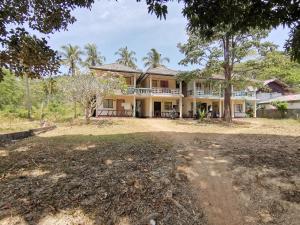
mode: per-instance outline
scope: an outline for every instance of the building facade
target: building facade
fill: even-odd
[[[224,100],[222,86],[223,78],[219,77],[213,77],[208,80],[204,80],[199,79],[186,82],[177,80],[178,71],[173,70],[163,66],[148,69],[144,74],[139,70],[132,69],[126,66],[115,63],[91,68],[94,73],[99,76],[108,73],[112,73],[125,78],[128,87],[126,93],[117,93],[113,96],[109,96],[101,100],[96,110],[96,116],[117,116],[140,117],[144,118],[153,117],[170,117],[175,113],[177,117],[195,117],[200,110],[211,114],[211,117],[217,118],[222,116],[224,108]],[[255,91],[237,90],[232,89],[232,93],[231,108],[233,117],[246,117],[247,108],[251,107],[253,110],[253,116],[256,117],[256,95]]]

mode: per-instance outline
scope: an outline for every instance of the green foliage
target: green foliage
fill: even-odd
[[[79,46],[73,46],[70,44],[69,44],[61,47],[63,51],[61,53],[62,58],[61,60],[62,64],[68,67],[69,69],[68,74],[74,76],[78,70],[78,65],[82,63],[81,55],[83,55],[83,53],[80,49]]]
[[[6,70],[4,78],[2,82],[0,82],[0,110],[4,110],[9,112],[13,112],[18,106],[22,100],[23,96],[23,88],[21,84],[20,79],[16,78],[13,74],[7,71]]]
[[[169,58],[165,57],[162,57],[161,55],[156,49],[152,48],[147,54],[147,56],[142,59],[144,62],[145,67],[148,67],[155,68],[159,66],[163,65],[164,62],[168,62],[170,61]]]
[[[281,117],[284,118],[284,115],[288,108],[288,106],[287,102],[277,101],[275,101],[271,103],[274,107],[276,107],[277,110],[281,113]]]
[[[97,51],[97,46],[94,44],[88,44],[83,48],[85,48],[87,57],[85,61],[84,60],[84,65],[88,67],[93,66],[102,65],[105,60],[105,57],[101,55],[101,53]]]
[[[116,62],[130,67],[134,69],[138,68],[137,67],[137,65],[135,64],[137,61],[136,56],[135,58],[136,53],[133,51],[129,51],[127,47],[127,45],[125,48],[121,48],[114,54],[116,55],[120,56],[119,57]]]
[[[37,0],[33,1],[29,0],[11,0],[9,1],[1,1],[0,8],[0,13],[1,17],[0,22],[0,39],[2,46],[0,53],[0,67],[8,68],[13,71],[16,75],[23,75],[20,73],[27,70],[28,65],[26,62],[31,58],[29,65],[36,64],[31,69],[30,73],[35,77],[44,75],[45,71],[49,71],[56,72],[51,65],[58,63],[55,52],[49,48],[45,39],[41,39],[34,36],[30,36],[28,32],[32,30],[40,34],[50,34],[56,31],[67,29],[68,24],[75,22],[75,18],[71,15],[72,10],[78,7],[90,8],[94,0],[78,0],[74,1],[58,0]],[[29,51],[21,57],[16,57],[24,53],[24,47],[23,42],[25,42]],[[4,74],[0,68],[0,79]],[[50,65],[52,69],[45,67]],[[51,58],[52,63],[49,64]],[[47,58],[47,60],[42,60]]]
[[[199,115],[199,119],[201,122],[205,120],[204,119],[206,115],[206,114],[205,110],[202,110],[201,112],[200,108],[198,111]]]
[[[220,28],[226,27],[231,36],[239,32],[246,33],[252,29],[266,29],[275,28],[281,25],[291,28],[290,38],[286,43],[286,47],[293,58],[291,59],[300,61],[300,12],[299,1],[273,0],[268,1],[262,0],[253,1],[245,0],[234,1],[222,0],[179,0],[179,2],[183,2],[184,6],[182,12],[188,21],[188,27],[189,31],[198,30],[201,34],[207,38],[211,38],[214,36],[214,32]],[[170,0],[147,0],[148,10],[150,13],[154,13],[160,18],[164,17],[165,19],[168,12],[167,5]]]

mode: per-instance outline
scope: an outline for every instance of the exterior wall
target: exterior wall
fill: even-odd
[[[300,100],[298,101],[293,101],[287,102],[288,106],[288,109],[300,109]],[[264,109],[273,109],[271,110],[275,109],[275,107],[269,103],[267,104],[260,104],[266,108]]]
[[[125,110],[132,110],[132,109],[134,102],[134,97],[132,96],[114,96],[110,97],[103,98],[105,99],[113,99],[113,108],[104,108],[103,105],[103,101],[102,103],[100,98],[99,100],[101,103],[102,104],[98,105],[97,110],[116,110],[117,108],[117,99],[123,99],[125,100],[124,107]]]
[[[150,86],[150,80],[153,79],[151,80],[156,80],[160,81],[163,80],[167,80],[168,82],[168,88],[171,89],[176,89],[176,80],[175,78],[171,76],[155,75],[150,74],[142,83],[142,87],[147,88],[151,87]],[[156,88],[160,88],[160,82],[158,82],[158,87]],[[152,86],[153,88],[153,85]]]
[[[270,99],[282,96],[282,94],[277,92],[266,93],[262,92],[258,92],[256,95],[256,96],[259,102],[260,101],[268,100]]]

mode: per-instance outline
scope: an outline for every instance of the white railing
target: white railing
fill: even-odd
[[[142,95],[150,95],[152,92],[153,91],[149,88],[135,88],[135,94]]]
[[[232,97],[239,98],[246,98],[246,97],[250,98],[254,98],[256,97],[256,93],[253,91],[233,91],[232,93]]]
[[[217,98],[221,97],[220,92],[216,91],[210,91],[206,90],[196,89],[195,96],[198,97],[219,97]],[[192,96],[194,95],[194,91],[192,90],[191,89],[188,93],[188,95]]]
[[[153,94],[162,95],[179,95],[180,93],[180,89],[176,89],[162,88],[152,88],[152,92]]]

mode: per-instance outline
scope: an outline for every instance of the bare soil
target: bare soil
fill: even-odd
[[[295,225],[300,223],[300,123],[295,121],[267,120],[240,120],[230,125],[217,121],[209,121],[202,123],[190,120],[155,120],[119,119],[95,121],[90,125],[65,125],[39,136],[0,147],[0,224],[112,224],[119,225],[148,224],[204,224],[217,225],[278,224]]]

